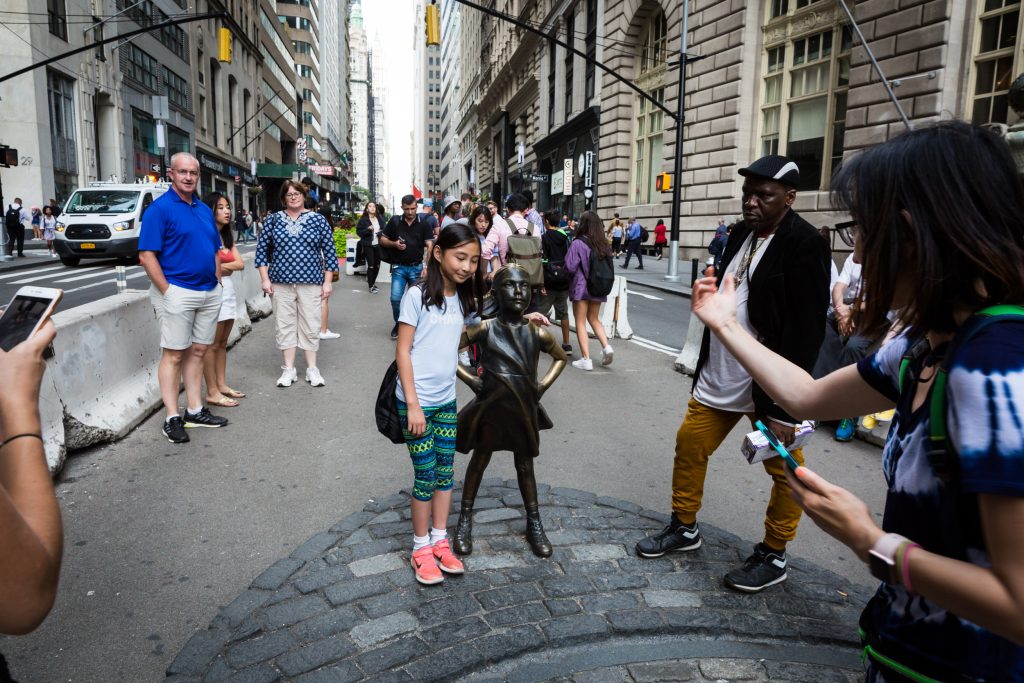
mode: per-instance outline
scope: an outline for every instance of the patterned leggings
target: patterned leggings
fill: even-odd
[[[416,437],[406,429],[408,408],[406,403],[397,399],[398,411],[403,424],[403,432],[414,469],[414,480],[412,495],[416,500],[425,501],[431,500],[434,491],[447,491],[453,488],[455,444],[456,446],[457,411],[456,402],[452,401],[441,406],[423,408],[426,423],[426,427],[422,436]]]

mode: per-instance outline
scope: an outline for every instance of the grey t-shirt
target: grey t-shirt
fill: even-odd
[[[406,290],[400,306],[399,323],[406,323],[416,328],[411,353],[415,389],[420,406],[425,408],[442,406],[456,399],[456,372],[458,360],[458,346],[465,320],[457,294],[446,298],[444,311],[435,305],[425,308],[422,302],[423,291],[420,285],[413,285]],[[400,381],[396,389],[396,397],[405,403],[405,397]]]

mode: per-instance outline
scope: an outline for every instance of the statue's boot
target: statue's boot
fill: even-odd
[[[472,508],[463,506],[461,510],[454,534],[453,541],[453,548],[456,553],[463,556],[471,555],[473,549],[472,532]]]
[[[540,557],[546,558],[552,556],[552,545],[547,537],[537,508],[527,508],[527,516],[526,537],[534,554]]]

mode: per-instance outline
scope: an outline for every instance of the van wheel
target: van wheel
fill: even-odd
[[[76,257],[61,257],[60,259],[62,264],[69,267],[75,267],[79,265],[80,259]]]
[[[137,254],[133,256],[121,257],[120,256],[119,261],[124,264],[130,266],[139,265],[140,262]]]

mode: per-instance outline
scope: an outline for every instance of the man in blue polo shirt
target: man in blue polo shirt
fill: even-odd
[[[166,415],[163,432],[171,443],[189,442],[185,427],[223,427],[228,419],[212,415],[203,403],[202,386],[203,357],[214,338],[222,296],[217,252],[221,245],[211,209],[194,195],[199,175],[199,163],[193,155],[182,152],[172,155],[169,172],[172,188],[152,203],[146,212],[139,238],[140,261],[152,283],[150,295],[160,323],[162,354],[158,370],[158,378]],[[182,381],[185,387],[187,409],[183,419],[178,412],[178,399]]]
[[[626,234],[627,244],[625,262],[621,265],[624,270],[628,268],[629,262],[632,255],[636,254],[639,264],[636,269],[643,269],[642,251],[641,244],[641,235],[642,227],[639,221],[630,217]]]

